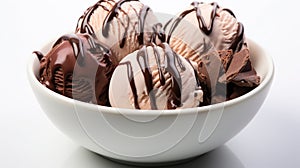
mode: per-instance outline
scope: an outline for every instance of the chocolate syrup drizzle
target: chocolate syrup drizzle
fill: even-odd
[[[166,42],[169,43],[172,35],[182,20],[189,14],[193,12],[195,12],[198,22],[199,28],[202,32],[208,36],[210,35],[213,29],[214,23],[214,21],[217,16],[217,10],[221,7],[215,2],[209,4],[214,7],[213,8],[210,15],[210,25],[207,25],[202,14],[199,4],[204,4],[204,2],[193,2],[190,4],[194,7],[191,9],[186,10],[183,12],[172,22],[172,19],[167,22],[164,27],[164,30],[166,30],[166,27],[171,24],[170,29],[167,36],[166,37]],[[244,43],[243,39],[244,35],[244,29],[243,25],[239,22],[238,25],[239,23],[238,33],[235,39],[229,49],[231,49],[236,52],[237,51],[241,50],[242,46]],[[231,10],[227,9],[223,9],[221,10],[225,10],[234,17],[235,17],[234,13]]]
[[[134,103],[134,105],[136,109],[140,109],[139,103],[138,102],[138,98],[136,86],[134,82],[134,75],[131,63],[127,61],[127,62],[120,63],[119,65],[126,65],[127,67],[128,80],[129,80],[132,93],[133,93]]]
[[[148,60],[149,60],[147,51],[147,47],[145,46],[144,46],[138,51],[137,56],[137,60],[139,64],[139,66],[143,74],[146,87],[148,96],[149,96],[151,109],[158,109],[157,106],[155,98],[155,94],[153,88],[153,82],[151,69],[149,68],[149,64]],[[161,71],[159,74],[160,80],[161,78]],[[158,68],[160,69],[159,65]]]
[[[152,27],[153,33],[151,38],[151,42],[157,44],[166,42],[166,37],[165,32],[164,32],[162,23],[158,23],[152,26],[154,27]],[[157,42],[157,37],[159,41],[160,39],[160,42]]]
[[[119,16],[121,11],[123,13],[126,15],[127,19],[126,25],[123,25],[125,30],[119,45],[122,49],[125,45],[126,41],[130,24],[130,18],[129,14],[122,9],[122,5],[127,2],[134,1],[140,1],[138,0],[121,0],[117,2],[115,2],[112,0],[99,0],[101,1],[97,2],[94,6],[90,7],[84,15],[80,18],[78,19],[81,20],[82,18],[82,22],[79,31],[81,33],[87,33],[91,34],[94,38],[96,38],[95,31],[92,26],[92,25],[89,24],[92,14],[93,15],[94,11],[98,9],[98,7],[102,7],[105,11],[109,11],[103,22],[102,29],[102,35],[106,38],[110,37],[109,36],[110,24],[114,18],[118,18],[118,14]],[[145,44],[144,39],[144,31],[145,23],[148,13],[151,9],[147,6],[144,5],[142,9],[140,11],[138,15],[138,22],[139,30],[138,39],[139,45],[141,45]],[[108,1],[115,3],[112,8],[113,9],[109,9],[100,3],[104,2],[110,2]],[[79,26],[78,24],[77,28],[77,30]]]
[[[169,73],[172,81],[171,86],[171,93],[168,99],[167,104],[167,109],[175,109],[182,106],[181,97],[182,85],[182,81],[180,71],[184,71],[186,69],[181,60],[179,56],[178,56],[167,44],[163,43],[159,45],[164,51],[164,55],[161,55],[158,50],[157,46],[153,45],[152,46],[154,53],[155,58],[159,73],[159,80],[162,87],[166,84],[166,79],[164,75],[165,73]],[[158,109],[156,100],[155,95],[152,72],[150,67],[149,58],[146,46],[143,46],[137,53],[137,61],[144,77],[145,84],[150,101],[151,109]],[[130,62],[124,62],[119,65],[126,65],[128,70],[127,69],[128,78],[130,85],[134,98],[134,105],[136,109],[140,109],[138,102],[138,97],[132,69]],[[164,58],[164,62],[165,63],[161,64],[161,59]],[[180,69],[176,68],[178,63]]]
[[[145,44],[144,41],[144,34],[145,22],[148,15],[148,13],[151,9],[149,7],[144,5],[142,9],[139,14],[139,32],[138,37],[139,45]]]
[[[73,52],[78,64],[82,66],[84,65],[84,60],[85,54],[83,48],[83,44],[80,38],[74,34],[69,34],[61,37],[56,41],[52,47],[53,48],[58,45],[64,41],[69,41],[72,46]],[[91,40],[91,38],[88,39]]]
[[[237,52],[241,50],[243,46],[244,42],[244,28],[243,24],[239,22],[238,25],[239,25],[238,29],[237,33],[238,31],[238,33],[235,39],[232,44],[229,48],[230,49],[235,52]]]
[[[176,59],[182,71],[183,70],[184,72],[185,69],[179,57],[169,46],[164,43],[162,43],[161,47],[164,49],[165,53],[166,60],[165,65],[167,65],[165,68],[165,70],[171,74],[172,78],[172,93],[170,99],[169,97],[168,105],[168,109],[174,109],[178,107],[182,106],[181,98],[182,82],[181,76],[178,69],[176,67],[175,59]]]

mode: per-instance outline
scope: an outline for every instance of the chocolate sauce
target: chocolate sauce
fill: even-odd
[[[159,76],[160,82],[161,85],[164,86],[166,82],[166,80],[164,76],[163,69],[164,69],[166,68],[161,65],[161,57],[157,48],[157,46],[153,45],[152,44],[153,49],[156,62]]]
[[[236,17],[232,10],[231,10],[227,8],[224,8],[221,10],[226,11],[230,14],[235,18],[236,18]]]
[[[34,51],[33,54],[36,54],[39,60],[40,62],[44,56],[40,51]]]
[[[122,48],[126,45],[125,44],[127,38],[130,20],[130,16],[124,11],[123,11],[121,7],[123,3],[131,1],[140,1],[138,0],[122,0],[118,2],[117,2],[106,17],[103,23],[103,27],[102,32],[103,36],[107,38],[109,36],[108,34],[110,27],[110,23],[113,19],[118,17],[120,11],[127,15],[127,24],[124,28],[125,30],[120,43],[120,48]],[[146,20],[148,13],[151,9],[147,6],[144,5],[142,9],[140,11],[137,17],[138,17],[138,27],[139,25],[138,39],[139,45],[141,45],[145,44],[144,39],[144,29]]]
[[[159,73],[160,83],[162,87],[166,84],[166,80],[164,74],[169,73],[172,81],[171,86],[171,93],[168,99],[167,104],[167,109],[175,109],[182,106],[181,97],[182,85],[182,81],[180,71],[184,71],[186,69],[178,55],[174,52],[172,50],[166,43],[162,43],[162,44],[158,46],[152,45],[156,62]],[[146,46],[144,46],[137,52],[137,61],[144,77],[144,80],[150,101],[151,109],[158,109],[156,100],[152,74],[151,69],[149,62],[149,57]],[[127,72],[128,78],[130,85],[134,98],[134,104],[136,109],[140,108],[138,104],[138,97],[133,75],[131,64],[130,62],[125,62],[120,65],[127,65]],[[160,54],[157,47],[161,47],[164,51],[164,55]],[[164,62],[162,65],[161,63],[163,57]],[[178,69],[176,65],[180,66]]]
[[[200,4],[205,4],[202,2],[194,2],[190,4],[194,7],[191,9],[186,10],[179,15],[173,22],[172,19],[168,21],[164,27],[164,31],[170,24],[170,28],[167,37],[166,42],[169,43],[173,33],[176,29],[182,20],[189,14],[193,12],[195,12],[196,17],[198,22],[199,28],[202,32],[208,36],[210,35],[213,29],[215,19],[218,15],[217,16],[217,11],[220,7],[219,6],[216,2],[210,3],[210,4],[213,8],[210,15],[210,24],[208,25],[205,21],[201,11]],[[230,48],[228,49],[232,49],[235,52],[240,51],[244,42],[244,28],[242,24],[238,23],[239,26],[237,34]],[[234,13],[230,10],[225,8],[221,10],[227,11],[230,14],[235,18],[235,17]]]
[[[137,61],[141,70],[143,74],[146,87],[148,96],[149,96],[151,109],[155,110],[159,109],[157,107],[155,96],[155,92],[153,89],[153,82],[152,73],[150,67],[148,55],[147,51],[147,47],[145,46],[144,46],[138,51],[137,56]]]
[[[72,34],[68,35],[65,35],[58,39],[54,44],[51,51],[45,56],[39,52],[34,52],[38,57],[40,61],[40,82],[50,89],[65,96],[80,100],[87,102],[91,102],[102,105],[108,105],[109,103],[107,99],[108,93],[108,85],[114,66],[109,59],[110,53],[108,49],[99,42],[96,42],[92,36],[88,34]],[[94,74],[90,72],[96,72]]]
[[[178,18],[177,17],[173,23],[172,24],[169,33],[167,37],[167,41],[169,44],[172,34],[175,30],[181,21],[189,14],[193,12],[195,12],[196,16],[198,21],[199,29],[207,35],[209,35],[212,31],[213,27],[213,23],[216,16],[216,12],[219,7],[217,3],[214,2],[209,4],[213,6],[213,9],[211,13],[211,20],[210,25],[208,25],[206,24],[202,14],[201,11],[199,4],[203,4],[203,2],[194,2],[190,4],[194,7],[193,8],[185,11],[180,14]],[[169,24],[171,23],[166,23]]]
[[[241,50],[244,43],[244,28],[243,24],[239,22],[238,25],[239,27],[238,28],[237,35],[231,46],[228,48],[234,51],[235,52],[237,52]]]
[[[95,32],[92,25],[89,24],[91,18],[95,10],[97,10],[99,6],[100,7],[104,10],[108,12],[108,13],[103,22],[101,33],[102,32],[103,37],[108,38],[109,36],[109,31],[111,27],[111,25],[110,25],[114,18],[117,18],[121,11],[126,17],[127,21],[123,24],[124,28],[124,32],[122,36],[121,37],[119,45],[122,49],[125,45],[128,34],[130,23],[130,18],[129,14],[122,9],[122,5],[127,2],[134,1],[140,1],[138,0],[121,0],[117,2],[115,2],[112,0],[102,0],[98,2],[93,6],[87,9],[86,13],[78,20],[81,20],[82,18],[82,22],[80,27],[79,30],[80,33],[87,33],[91,34],[94,38],[96,37]],[[139,45],[141,45],[145,44],[144,39],[144,30],[146,19],[150,10],[151,10],[149,7],[144,5],[142,9],[139,11],[138,18],[138,23],[137,23],[139,27],[138,38]],[[104,2],[109,2],[109,1],[114,3],[112,8],[110,9],[103,5],[101,4]],[[77,30],[79,26],[78,24],[77,28]]]
[[[82,22],[80,28],[80,33],[88,33],[92,35],[94,37],[95,37],[95,33],[92,27],[89,23],[92,13],[96,10],[98,6],[95,5],[89,8],[88,9],[86,14],[79,19],[79,21],[82,17]]]
[[[128,79],[130,83],[131,90],[133,94],[134,101],[134,105],[136,109],[140,109],[138,101],[137,89],[136,88],[133,72],[131,63],[129,62],[125,62],[118,64],[121,65],[126,65],[127,67],[127,71]]]
[[[144,41],[144,31],[145,23],[148,13],[150,10],[150,8],[149,7],[144,5],[142,9],[139,14],[139,33],[138,37],[139,45],[145,44]]]
[[[119,11],[122,11],[121,7],[123,3],[131,1],[139,1],[137,0],[121,0],[116,3],[115,4],[109,12],[104,20],[103,25],[102,33],[104,37],[108,37],[108,33],[110,28],[110,23],[113,19],[117,17],[119,13]],[[127,18],[129,19],[129,15]]]
[[[98,7],[102,7],[103,10],[108,11],[110,10],[105,6],[100,3],[105,2],[115,2],[112,0],[100,0],[94,5],[88,8],[84,15],[79,18],[77,28],[75,29],[79,29],[79,32],[82,33],[87,33],[91,35],[95,38],[96,36],[94,31],[92,27],[89,23],[92,15],[93,15],[94,11],[98,9]],[[82,22],[81,25],[79,25],[79,22],[82,18]],[[78,27],[80,26],[80,28]]]
[[[73,34],[67,34],[69,35],[65,35],[59,38],[54,44],[52,48],[53,48],[61,43],[61,42],[66,41],[70,42],[70,43],[72,46],[73,52],[77,61],[79,65],[83,66],[84,62],[84,61],[83,57],[85,56],[83,48],[83,44],[81,40],[77,35]]]
[[[158,23],[152,26],[153,33],[151,38],[151,42],[157,44],[158,46],[158,44],[166,42],[166,37],[163,26],[161,23]],[[157,42],[157,37],[159,41],[160,39],[160,42]]]
[[[172,78],[172,93],[168,100],[168,109],[175,109],[178,107],[182,106],[181,97],[182,85],[182,81],[181,76],[179,71],[176,67],[176,65],[175,61],[177,60],[178,63],[181,70],[185,70],[185,68],[182,63],[179,57],[169,46],[164,43],[160,46],[164,49],[166,58],[165,61],[166,61],[165,64],[166,65],[165,70],[171,74]]]
[[[199,26],[200,29],[207,35],[208,35],[212,32],[214,19],[215,19],[217,10],[219,8],[218,4],[214,2],[210,4],[213,6],[213,9],[211,13],[211,21],[209,26],[207,26],[205,22],[200,9],[199,6],[200,3],[198,2],[194,2],[190,5],[194,6],[194,10],[195,10]],[[201,4],[203,4],[202,2]]]

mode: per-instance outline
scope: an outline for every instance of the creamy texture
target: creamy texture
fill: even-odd
[[[110,79],[115,65],[113,65],[110,59],[111,55],[110,51],[104,45],[97,41],[87,34],[68,34],[70,35],[65,35],[58,39],[51,50],[45,56],[39,52],[35,52],[40,60],[40,74],[39,81],[48,88],[58,93],[66,96],[72,98],[86,102],[89,102],[102,105],[109,105],[108,96],[108,88]]]
[[[188,61],[179,55],[176,54],[166,43],[162,43],[160,46],[152,45],[154,46],[143,47],[139,50],[132,53],[126,56],[115,70],[112,77],[109,90],[109,98],[112,106],[114,107],[140,109],[172,109],[198,107],[201,101],[202,101],[203,95],[200,85],[197,80],[193,67]]]
[[[260,83],[260,79],[257,75],[255,70],[252,66],[250,60],[250,55],[244,33],[244,28],[242,23],[238,22],[234,14],[231,10],[221,7],[216,3],[192,2],[190,7],[180,13],[165,24],[164,28],[167,41],[175,52],[190,60],[195,65],[194,67],[197,71],[202,88],[204,92],[204,100],[203,105],[207,105],[222,102],[239,96],[253,89]]]
[[[226,101],[240,96],[250,91],[260,84],[260,79],[250,61],[251,55],[247,45],[242,23],[238,22],[232,11],[221,7],[216,3],[193,2],[187,9],[181,12],[164,25],[158,22],[151,9],[137,0],[101,0],[87,9],[78,21],[75,34],[65,35],[58,39],[46,56],[39,52],[35,51],[40,61],[40,82],[48,88],[58,93],[74,99],[97,104],[122,108],[147,109],[176,109],[203,106]]]
[[[198,53],[203,51],[202,45],[206,43],[211,43],[216,50],[232,49],[235,52],[240,51],[245,44],[244,33],[244,28],[242,24],[236,20],[235,16],[231,10],[224,8],[222,8],[216,3],[193,2],[188,9],[180,13],[166,24],[165,27],[167,39],[166,38],[167,42],[170,42],[170,45],[176,47],[171,43],[176,43],[176,40],[180,40],[184,43],[188,45],[188,47]]]
[[[88,33],[90,34],[104,43],[110,48],[114,56],[114,62],[119,62],[123,57],[139,48],[142,45],[150,43],[153,32],[153,26],[157,24],[158,22],[151,9],[137,0],[122,0],[118,1],[110,0],[100,0],[99,2],[87,9],[84,15],[79,19],[77,27],[75,32],[82,33]]]

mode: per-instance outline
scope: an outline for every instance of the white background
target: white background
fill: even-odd
[[[39,106],[27,81],[26,70],[26,63],[33,50],[37,50],[50,39],[55,39],[66,32],[74,30],[79,16],[83,13],[85,9],[96,2],[96,0],[16,0],[0,2],[0,47],[1,51],[0,72],[1,83],[0,92],[1,101],[0,120],[0,168],[108,168],[117,167],[123,168],[127,166],[114,163],[84,149],[62,134],[48,119]],[[273,57],[276,68],[275,78],[270,93],[258,114],[243,131],[223,146],[193,161],[176,167],[199,167],[252,168],[280,168],[284,167],[293,168],[300,167],[300,77],[300,41],[300,22],[297,3],[293,0],[280,1],[276,0],[254,0],[250,1],[224,0],[218,0],[219,5],[233,10],[237,17],[244,25],[246,29],[246,35],[263,46],[269,54]],[[155,11],[174,14],[182,9],[192,1],[180,0],[142,0]]]

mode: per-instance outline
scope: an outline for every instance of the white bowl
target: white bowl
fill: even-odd
[[[249,40],[253,65],[262,79],[260,85],[249,93],[235,99],[222,103],[203,107],[178,110],[138,110],[120,109],[85,103],[68,98],[52,91],[41,85],[37,79],[39,68],[39,62],[35,55],[30,57],[28,64],[28,78],[34,93],[43,110],[54,124],[61,131],[77,143],[90,150],[107,157],[122,161],[131,162],[142,164],[147,163],[157,163],[172,162],[191,158],[202,154],[212,150],[223,144],[237,134],[248,124],[258,111],[263,103],[269,91],[273,79],[274,71],[274,66],[271,57],[265,53],[259,45]],[[42,49],[43,54],[47,52],[51,46],[50,43]]]

